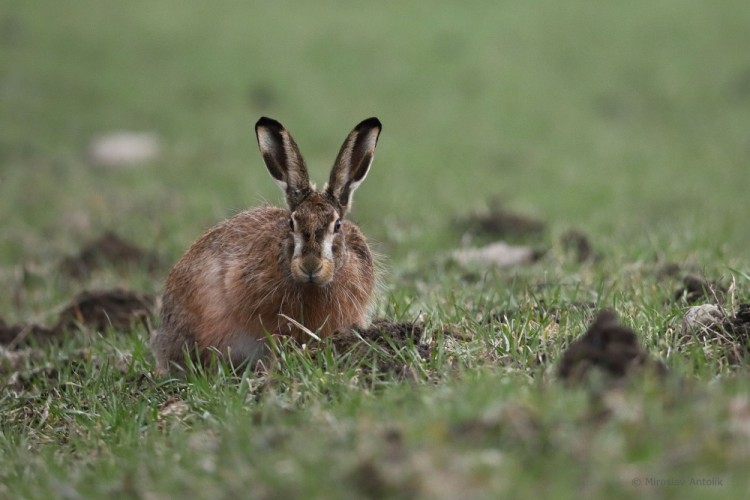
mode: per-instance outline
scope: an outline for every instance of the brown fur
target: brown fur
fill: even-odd
[[[367,326],[369,309],[376,282],[376,270],[365,237],[355,224],[341,219],[348,209],[350,193],[346,193],[345,203],[333,196],[328,188],[321,193],[314,191],[307,180],[306,168],[291,138],[278,122],[263,118],[255,128],[266,127],[280,136],[279,142],[264,129],[259,130],[259,143],[269,171],[286,190],[287,200],[293,210],[264,206],[240,213],[210,229],[191,246],[170,272],[163,297],[160,325],[151,343],[157,359],[157,372],[164,373],[183,365],[186,350],[191,353],[197,350],[202,361],[208,360],[213,352],[236,363],[260,358],[265,352],[264,340],[267,334],[287,336],[303,341],[309,336],[283,317],[288,316],[324,338],[339,329]],[[333,166],[344,183],[348,181],[347,164]],[[363,133],[356,128],[347,140],[352,142]],[[331,259],[325,257],[325,240],[330,241]],[[282,140],[291,142],[293,149],[285,143],[287,157],[281,151]],[[370,161],[376,143],[371,140],[369,146]],[[365,177],[369,162],[354,187]],[[289,226],[293,218],[294,230]],[[302,243],[295,247],[295,239]]]

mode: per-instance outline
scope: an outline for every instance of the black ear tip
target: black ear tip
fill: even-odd
[[[283,129],[283,127],[281,123],[273,119],[268,117],[263,116],[255,123],[255,128],[257,131],[259,127],[260,128]]]
[[[382,125],[378,118],[374,117],[371,117],[364,120],[357,125],[356,129],[361,130],[372,129],[377,128],[378,130],[382,130]]]

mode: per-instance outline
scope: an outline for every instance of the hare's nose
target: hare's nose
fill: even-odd
[[[315,276],[322,268],[322,264],[316,259],[303,259],[300,266],[300,270],[307,275],[312,280]]]

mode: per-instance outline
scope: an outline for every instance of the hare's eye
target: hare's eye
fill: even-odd
[[[293,218],[290,218],[289,221],[290,228],[293,232],[295,228],[294,226],[294,222]]]
[[[341,223],[341,219],[337,219],[334,225],[334,233],[338,233],[340,231]]]

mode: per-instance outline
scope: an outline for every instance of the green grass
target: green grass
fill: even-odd
[[[356,196],[353,215],[386,259],[386,290],[378,305],[379,314],[395,320],[423,317],[433,349],[423,360],[412,345],[392,352],[376,345],[355,353],[336,353],[331,345],[282,346],[275,362],[259,373],[232,374],[220,366],[180,381],[154,380],[144,327],[122,334],[79,336],[31,351],[0,352],[0,498],[97,497],[104,495],[162,498],[191,494],[206,497],[579,497],[739,497],[747,492],[750,461],[750,388],[746,365],[731,365],[718,347],[678,341],[685,303],[671,300],[680,278],[659,273],[668,262],[734,284],[733,303],[750,301],[748,162],[750,119],[750,11],[741,0],[716,2],[640,1],[592,6],[591,2],[369,3],[318,2],[214,3],[180,1],[68,2],[3,0],[0,10],[0,262],[0,316],[9,322],[50,322],[79,290],[119,286],[150,293],[160,292],[165,275],[104,269],[80,283],[59,274],[57,262],[106,230],[113,230],[171,263],[205,228],[245,207],[282,198],[262,165],[251,127],[261,113],[279,119],[293,132],[316,180],[321,184],[346,133],[361,119],[376,114],[385,125],[372,171]],[[672,374],[662,382],[641,375],[610,391],[566,387],[554,372],[564,348],[584,331],[596,309],[613,308]],[[548,230],[532,244],[550,249],[537,264],[508,269],[463,269],[449,259],[452,250],[468,243],[457,220],[495,200],[545,221]],[[93,135],[117,129],[156,131],[163,145],[161,157],[145,167],[110,171],[89,165],[85,149]],[[559,241],[571,227],[585,230],[601,260],[580,264]],[[722,486],[655,486],[649,479],[683,479],[720,477]],[[487,323],[487,315],[508,311],[508,323]],[[444,333],[446,326],[462,333],[461,339]]]

